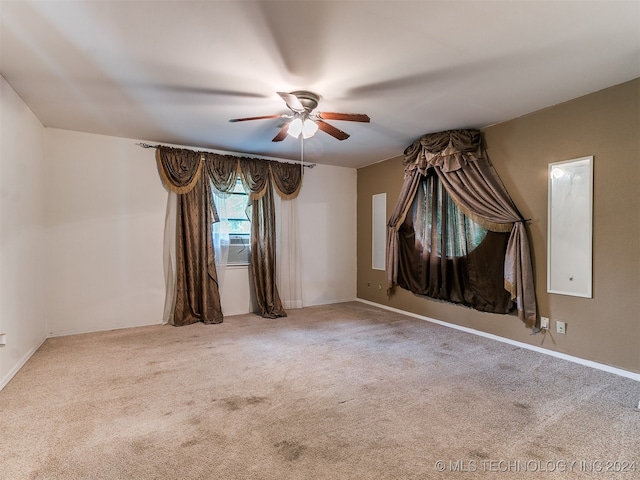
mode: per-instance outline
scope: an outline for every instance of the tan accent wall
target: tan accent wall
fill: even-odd
[[[640,78],[598,92],[484,129],[485,142],[490,159],[522,214],[532,219],[527,228],[532,245],[539,315],[551,317],[551,338],[532,334],[515,315],[496,315],[419,297],[399,288],[394,296],[387,298],[383,271],[371,270],[371,195],[387,192],[387,219],[393,209],[403,181],[402,156],[358,169],[358,276],[357,291],[360,298],[418,314],[634,372],[640,372]],[[548,163],[592,155],[594,160],[593,298],[589,299],[546,293],[547,171]],[[555,334],[555,320],[567,321],[567,335]]]

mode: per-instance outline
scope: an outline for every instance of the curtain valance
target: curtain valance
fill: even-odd
[[[404,154],[405,175],[409,175],[417,169],[421,174],[425,175],[427,170],[432,167],[438,167],[444,172],[450,172],[458,170],[483,157],[481,135],[478,130],[452,130],[422,136],[405,149]]]
[[[281,198],[285,200],[296,198],[302,185],[302,169],[300,165],[287,163],[275,162],[270,162],[269,164],[272,174],[273,185]]]
[[[202,167],[202,159],[201,155],[194,151],[165,147],[161,147],[156,149],[156,158],[159,173],[164,185],[170,190],[178,194],[188,193],[193,188],[200,178]]]
[[[537,315],[533,273],[529,243],[523,219],[485,153],[480,130],[452,130],[422,136],[405,150],[404,167],[404,184],[396,206],[388,222],[386,273],[389,293],[397,283],[398,267],[398,232],[415,197],[421,176],[426,175],[429,169],[434,169],[450,197],[465,214],[488,230],[496,232],[510,232],[504,263],[504,285],[515,303],[520,317],[527,326],[534,326]]]
[[[238,166],[237,157],[208,153],[204,153],[202,156],[205,169],[214,187],[221,192],[228,192],[232,191],[236,183],[236,179],[238,174]]]
[[[243,159],[245,158],[239,160],[241,178],[246,191],[250,192],[250,200],[258,200],[264,196],[270,183],[270,171],[268,162],[251,159]]]
[[[255,158],[224,155],[208,152],[198,152],[190,150],[161,146],[156,151],[157,164],[160,176],[166,188],[178,194],[188,193],[195,185],[201,176],[203,169],[215,188],[223,192],[228,192],[234,187],[236,176],[240,174],[244,186],[250,194],[251,200],[258,200],[264,195],[268,185],[272,184],[280,197],[286,200],[296,198],[302,185],[302,174],[300,165],[291,163],[272,161]]]

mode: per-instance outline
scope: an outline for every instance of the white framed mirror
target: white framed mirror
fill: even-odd
[[[548,177],[547,290],[550,293],[592,298],[592,249],[593,171],[593,156],[590,156],[549,164]]]
[[[385,270],[386,230],[386,193],[372,195],[372,269],[377,270]]]

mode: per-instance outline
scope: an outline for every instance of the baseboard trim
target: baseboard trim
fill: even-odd
[[[39,343],[27,352],[13,367],[0,381],[0,392],[6,386],[17,373],[43,344],[47,340],[48,336],[46,336],[40,340]]]
[[[359,298],[356,301],[380,308],[397,313],[438,324],[447,327],[484,337],[544,354],[555,357],[624,377],[640,382],[640,374],[629,371],[608,365],[581,358],[528,344],[489,333],[474,329],[442,321],[418,314]]]
[[[120,330],[132,328],[146,327],[151,326],[160,325],[164,324],[161,322],[149,323],[138,324],[122,325],[105,327],[101,327],[96,329],[88,330],[73,330],[58,332],[49,332],[47,338],[65,337],[66,336],[89,334],[94,333],[105,332],[115,330]]]

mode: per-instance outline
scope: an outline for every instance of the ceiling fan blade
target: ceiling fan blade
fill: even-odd
[[[327,120],[339,120],[350,121],[370,123],[370,117],[365,114],[346,113],[324,112],[317,112],[316,115],[319,118]]]
[[[339,140],[343,140],[348,139],[350,135],[343,131],[319,119],[316,122],[319,129],[338,139]]]
[[[301,113],[305,112],[305,108],[300,101],[296,96],[290,93],[284,92],[277,92],[283,99],[289,108],[296,113]]]
[[[274,115],[259,116],[251,117],[246,117],[242,118],[230,119],[229,122],[234,122],[249,121],[253,120],[270,119],[287,117],[287,115],[281,114],[278,114]]]
[[[289,123],[286,123],[278,133],[272,140],[274,142],[278,142],[283,141],[286,137],[288,133],[289,125]]]
[[[199,95],[243,97],[250,98],[267,98],[268,96],[260,93],[248,92],[225,89],[219,89],[208,87],[204,87],[180,85],[147,84],[141,83],[133,83],[133,82],[126,85],[136,89],[149,89],[168,92]]]

